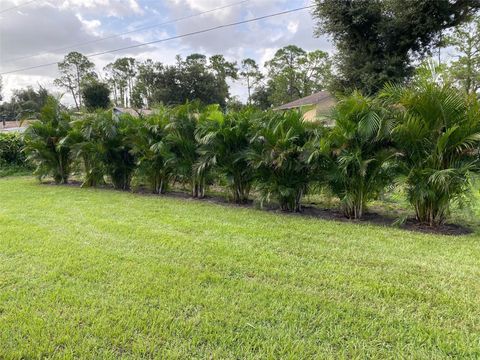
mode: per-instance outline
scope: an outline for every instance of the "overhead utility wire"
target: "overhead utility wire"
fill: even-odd
[[[165,22],[148,25],[135,28],[129,31],[114,34],[96,39],[74,44],[69,45],[65,47],[59,48],[51,49],[39,54],[32,55],[28,55],[20,57],[9,59],[1,62],[4,63],[8,63],[35,57],[47,54],[49,52],[55,52],[59,51],[66,50],[94,43],[101,42],[101,41],[115,38],[140,31],[162,26],[193,18],[210,13],[232,7],[237,6],[248,2],[251,0],[245,0],[233,3],[222,6],[205,11],[174,19]]]
[[[11,7],[6,9],[0,10],[0,14],[16,9],[27,5],[34,2],[39,1],[37,0],[33,0]]]
[[[235,26],[256,21],[287,14],[311,8],[315,5],[308,6],[297,8],[263,16],[241,21],[235,22],[201,30],[167,38],[157,40],[124,47],[100,52],[90,54],[86,55],[87,58],[94,57],[106,54],[140,47],[144,46],[168,41],[190,36],[210,32],[216,30]],[[23,71],[55,65],[59,62],[52,62],[44,64],[28,67],[18,69],[1,73],[0,75],[3,75]]]

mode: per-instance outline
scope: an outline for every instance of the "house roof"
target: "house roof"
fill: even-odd
[[[127,114],[131,115],[135,117],[142,116],[147,116],[153,114],[153,111],[148,109],[138,109],[128,108],[114,107],[113,109],[114,113],[121,114]]]
[[[311,105],[315,105],[327,100],[334,99],[334,97],[327,91],[320,91],[313,94],[293,101],[282,105],[274,109],[277,110],[284,110],[306,106]]]

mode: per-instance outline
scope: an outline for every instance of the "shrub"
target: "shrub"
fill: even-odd
[[[225,176],[234,200],[237,204],[247,202],[249,193],[254,177],[254,171],[247,159],[247,152],[250,146],[250,128],[252,120],[257,114],[252,110],[245,110],[238,112],[231,112],[225,115],[219,112],[213,112],[208,115],[205,121],[200,122],[197,137],[199,144],[199,151],[200,157],[197,167],[200,171],[210,167],[217,169],[221,175]]]
[[[170,110],[166,108],[157,109],[157,114],[148,117],[143,120],[143,124],[139,128],[134,140],[133,150],[138,160],[138,166],[137,173],[142,178],[146,178],[153,192],[159,194],[163,194],[166,190],[171,177],[174,171],[174,155],[170,149],[170,144],[167,140],[168,131],[167,128],[170,118]]]
[[[70,128],[70,115],[66,112],[60,110],[59,101],[52,97],[49,97],[46,104],[41,111],[38,121],[31,122],[24,135],[25,148],[28,158],[36,167],[35,173],[41,178],[48,175],[52,175],[56,183],[67,183],[71,169],[71,150],[68,143],[61,140],[68,135]]]
[[[111,112],[105,112],[98,118],[99,124],[99,146],[101,146],[103,152],[101,157],[106,174],[110,176],[113,185],[115,189],[128,190],[131,184],[132,176],[136,168],[136,160],[133,151],[134,143],[134,139],[138,129],[139,119],[129,115],[123,115],[119,117],[115,117],[111,116]]]
[[[103,127],[106,123],[105,118],[111,119],[112,113],[109,111],[105,112],[98,112],[94,114],[89,114],[79,119],[72,122],[72,128],[65,140],[71,145],[73,155],[79,162],[84,174],[84,179],[81,187],[94,187],[100,184],[104,183],[104,176],[106,173],[105,149],[102,141]]]
[[[168,133],[166,138],[173,155],[174,176],[181,181],[190,184],[192,197],[202,198],[205,193],[205,186],[206,172],[195,168],[195,165],[199,159],[199,155],[197,151],[197,142],[195,136],[198,121],[201,111],[199,103],[186,103],[188,104],[178,106],[172,110],[170,121],[166,128]]]
[[[0,166],[8,166],[27,167],[25,155],[23,149],[24,144],[21,135],[17,133],[0,133]]]
[[[294,111],[289,111],[284,113],[267,112],[260,119],[255,122],[251,144],[251,148],[247,153],[247,157],[255,170],[255,176],[257,185],[262,197],[262,202],[273,197],[278,201],[282,210],[287,211],[301,211],[301,200],[306,191],[311,178],[311,171],[304,150],[304,146],[311,138],[314,124],[303,122],[302,113]]]
[[[387,185],[392,183],[396,174],[397,154],[392,145],[391,136],[392,120],[388,117],[388,113],[379,102],[372,98],[363,96],[359,92],[355,92],[350,96],[346,97],[339,102],[332,112],[332,117],[335,121],[335,125],[327,136],[323,144],[323,149],[328,155],[328,163],[325,180],[334,195],[340,198],[345,216],[349,218],[358,219],[362,217],[366,202],[376,198],[384,189]]]
[[[462,198],[470,191],[469,174],[479,171],[478,149],[480,144],[480,104],[474,96],[468,97],[451,88],[425,82],[421,82],[409,87],[389,85],[383,90],[381,97],[390,105],[397,124],[393,131],[394,138],[398,147],[403,153],[401,164],[407,191],[408,199],[414,208],[418,220],[429,225],[438,225],[444,222],[448,214],[451,203]]]

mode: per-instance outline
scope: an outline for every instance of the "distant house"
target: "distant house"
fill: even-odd
[[[128,114],[135,117],[146,116],[150,115],[154,113],[153,110],[145,109],[121,108],[123,107],[114,107],[112,111],[114,117],[117,117],[123,114]]]
[[[29,120],[21,121],[11,120],[13,121],[8,121],[3,118],[0,118],[0,133],[9,132],[14,132],[23,133],[26,129],[28,126],[30,122]]]
[[[309,121],[319,121],[327,123],[325,124],[330,124],[329,118],[329,114],[330,110],[334,107],[337,101],[328,91],[320,91],[313,94],[296,100],[282,105],[273,109],[278,111],[294,109],[299,109],[303,114],[304,120]]]

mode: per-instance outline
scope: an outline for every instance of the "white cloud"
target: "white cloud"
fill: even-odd
[[[260,56],[259,60],[259,64],[263,69],[265,62],[266,62],[271,59],[272,59],[275,53],[278,49],[279,48],[266,48],[260,51],[259,50]]]
[[[100,20],[95,19],[91,20],[84,19],[81,14],[76,14],[77,19],[81,22],[84,28],[88,33],[98,36],[101,34],[96,30],[99,29],[101,25],[102,24]]]
[[[289,21],[288,24],[287,28],[290,33],[295,34],[297,32],[299,25],[300,24],[296,21]]]
[[[93,12],[98,15],[101,14],[114,17],[122,17],[129,16],[133,14],[143,14],[144,12],[137,0],[65,0],[60,4],[60,8],[74,10],[83,10],[89,13]]]

